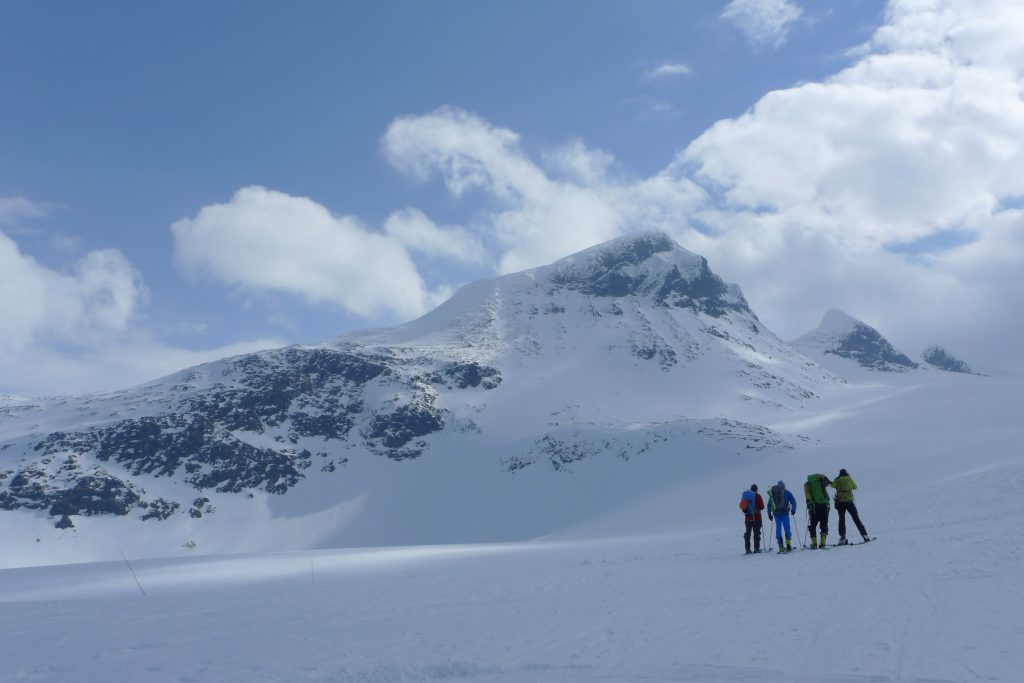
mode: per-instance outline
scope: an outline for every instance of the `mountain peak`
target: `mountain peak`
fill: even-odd
[[[553,265],[565,264],[580,261],[598,261],[608,267],[627,265],[638,265],[656,255],[677,251],[684,252],[694,258],[700,258],[682,247],[663,231],[645,231],[622,236],[602,243],[556,261]]]
[[[965,362],[957,358],[947,351],[944,347],[937,345],[932,345],[923,351],[922,358],[928,365],[944,371],[968,374],[975,374]]]
[[[832,308],[825,313],[817,329],[819,331],[850,331],[856,328],[857,325],[865,325],[861,321],[838,309]]]
[[[555,287],[597,297],[622,297],[631,296],[652,297],[657,304],[681,308],[689,308],[718,318],[730,310],[750,312],[738,286],[727,284],[710,270],[706,259],[682,247],[665,233],[655,231],[638,233],[620,237],[564,258],[548,266],[530,271],[538,280],[545,280]]]
[[[873,327],[837,309],[831,309],[826,312],[817,328],[794,341],[792,344],[808,355],[825,361],[828,355],[851,360],[861,367],[874,371],[889,372],[904,372],[918,367],[917,363],[895,349],[890,342]]]

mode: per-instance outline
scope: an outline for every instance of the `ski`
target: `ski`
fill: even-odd
[[[838,547],[851,546],[862,545],[869,542],[877,540],[877,537],[871,537],[866,540],[852,542],[843,543],[829,544],[828,547]]]

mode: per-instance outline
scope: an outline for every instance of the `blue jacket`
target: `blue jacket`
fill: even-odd
[[[785,502],[789,505],[789,510],[783,511],[778,511],[775,509],[774,498],[769,491],[769,504],[768,506],[770,514],[777,515],[784,515],[789,514],[789,511],[796,512],[797,508],[797,503],[795,498],[790,490],[786,488],[784,498]]]

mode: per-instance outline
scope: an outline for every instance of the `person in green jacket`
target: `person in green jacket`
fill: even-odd
[[[839,475],[829,484],[836,490],[835,499],[837,512],[839,513],[839,545],[849,544],[846,535],[846,513],[850,514],[853,521],[863,538],[864,542],[868,542],[870,538],[864,525],[861,521],[854,500],[853,492],[858,486],[849,475],[846,469],[841,469]]]

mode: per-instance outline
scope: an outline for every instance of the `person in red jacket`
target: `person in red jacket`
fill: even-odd
[[[765,507],[764,500],[758,492],[757,484],[753,484],[748,491],[743,493],[739,506],[744,513],[745,525],[744,541],[745,549],[745,554],[760,553],[760,549],[762,526],[762,517],[761,512]],[[751,535],[753,535],[753,552],[751,548]]]

